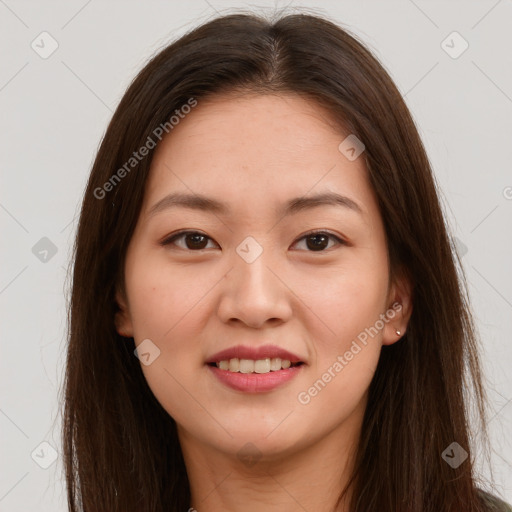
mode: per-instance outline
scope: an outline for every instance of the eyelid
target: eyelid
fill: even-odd
[[[349,245],[348,241],[340,235],[333,232],[327,229],[318,228],[320,229],[314,229],[307,232],[301,235],[293,242],[292,246],[303,240],[305,238],[312,235],[328,235],[332,239],[336,241],[338,245]],[[330,247],[332,248],[326,250],[320,251],[305,251],[312,253],[327,253],[334,248]]]
[[[348,243],[341,235],[331,231],[328,229],[324,229],[321,228],[317,229],[313,229],[301,235],[296,240],[300,240],[305,237],[316,234],[325,234],[337,239],[341,242],[346,243]]]
[[[294,245],[305,238],[312,235],[328,235],[330,238],[335,239],[338,245],[349,245],[349,242],[339,235],[329,230],[320,228],[311,230],[301,235],[291,244]],[[201,235],[212,241],[218,245],[214,240],[205,233],[198,230],[190,229],[184,229],[167,236],[161,241],[158,243],[162,246],[170,245],[173,241],[183,235],[190,234],[196,234]],[[192,250],[188,249],[183,249],[192,252],[200,252],[207,249]],[[325,251],[306,251],[309,252],[328,252],[324,250]]]
[[[165,237],[158,243],[162,246],[170,245],[173,241],[183,235],[190,234],[197,234],[203,236],[212,241],[214,240],[205,233],[198,230],[192,229],[184,229],[173,233]],[[191,252],[199,252],[204,249],[199,250],[195,251],[188,250]]]

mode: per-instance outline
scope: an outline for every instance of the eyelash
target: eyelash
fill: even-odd
[[[203,233],[198,231],[188,231],[184,230],[186,231],[181,231],[170,236],[163,240],[159,245],[164,246],[170,245],[176,240],[190,234],[193,235],[199,235],[204,237],[210,240],[213,240]],[[347,242],[339,237],[330,232],[326,231],[310,231],[301,236],[294,244],[310,236],[315,235],[325,235],[332,239],[336,240],[339,245],[347,245]],[[200,249],[196,250],[185,248],[182,250],[193,252],[200,252],[208,249]],[[318,252],[325,252],[330,249],[324,249],[320,251],[306,251],[311,253]]]

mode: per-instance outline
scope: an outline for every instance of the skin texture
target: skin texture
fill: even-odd
[[[119,333],[134,337],[136,345],[149,338],[162,352],[150,365],[141,365],[149,386],[166,411],[175,419],[190,481],[193,507],[200,511],[267,511],[330,510],[347,478],[365,410],[368,390],[383,345],[395,343],[404,334],[411,311],[410,285],[404,278],[391,282],[384,227],[362,157],[350,162],[337,148],[346,136],[328,122],[328,113],[310,101],[294,95],[248,95],[242,98],[223,96],[199,104],[159,145],[154,156],[139,220],[128,249],[125,270],[126,295],[118,291],[117,300],[122,310],[115,319]],[[240,344],[256,346],[273,343],[298,355],[305,364],[295,378],[269,393],[249,394],[228,388],[216,379],[204,362],[216,352]],[[305,405],[296,397],[311,387],[348,349],[361,332],[372,326],[396,301],[403,306],[346,365]],[[202,194],[226,203],[232,211],[225,215],[173,206],[149,216],[150,208],[170,192]],[[359,205],[361,212],[342,206],[324,205],[283,217],[277,210],[290,199],[330,191],[347,196]],[[311,230],[332,232],[346,243],[329,238],[323,251],[312,250],[303,236]],[[199,250],[184,236],[163,247],[160,242],[181,229],[197,230],[207,236]],[[252,263],[247,263],[235,250],[250,235],[264,250]],[[252,464],[240,455],[247,451],[255,456]]]

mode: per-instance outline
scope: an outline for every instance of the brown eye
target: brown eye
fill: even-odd
[[[311,235],[306,238],[307,242],[307,247],[314,251],[321,250],[325,249],[328,245],[329,240],[329,236],[322,234],[314,234],[316,235]]]
[[[329,247],[329,240],[335,240],[339,244],[345,244],[344,240],[343,240],[337,236],[327,232],[318,232],[314,232],[308,233],[299,239],[299,241],[306,240],[306,247],[309,252],[321,252],[328,248],[333,247],[331,246]]]
[[[199,232],[193,231],[186,231],[171,236],[160,243],[163,246],[174,244],[183,249],[188,250],[201,250],[206,249],[207,241],[211,239],[207,236]],[[184,245],[174,243],[179,240],[183,240],[185,241]]]
[[[186,244],[188,249],[204,249],[206,246],[206,241],[207,237],[203,235],[199,234],[186,234],[185,237]]]

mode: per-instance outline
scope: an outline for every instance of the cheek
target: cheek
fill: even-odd
[[[304,282],[305,302],[314,314],[310,317],[315,319],[310,326],[309,331],[311,346],[314,351],[312,377],[303,390],[301,404],[311,403],[312,407],[304,407],[307,412],[342,417],[355,408],[366,392],[371,382],[380,356],[382,329],[381,314],[385,312],[388,283],[386,261],[382,264],[362,258],[355,258],[351,265],[334,270],[330,278],[316,280],[317,286],[313,287]]]
[[[151,340],[159,350],[158,357],[149,365],[140,364],[148,384],[158,400],[167,411],[180,415],[179,411],[186,398],[186,393],[183,386],[188,390],[192,389],[190,382],[196,383],[197,376],[195,372],[202,368],[203,360],[200,343],[205,321],[211,314],[207,293],[220,278],[216,273],[211,272],[200,275],[193,267],[175,268],[171,269],[165,258],[149,258],[144,254],[133,253],[126,263],[126,283],[127,293],[130,298],[130,314],[133,326],[133,333],[137,347],[146,339]]]
[[[200,343],[203,327],[202,320],[208,312],[204,308],[209,306],[204,293],[213,286],[209,278],[200,285],[190,270],[169,272],[168,266],[155,262],[151,262],[146,259],[143,264],[131,269],[130,305],[134,336],[138,347],[143,340],[150,339],[158,348],[159,356],[149,365],[140,364],[148,385],[157,400],[168,413],[178,422],[189,423],[192,416],[202,417],[205,411],[190,399],[190,395],[199,396],[198,389],[201,389],[203,376],[198,372],[202,366],[202,359]]]
[[[378,264],[374,261],[360,257],[354,257],[349,261],[345,261],[343,266],[330,269],[325,272],[310,272],[309,277],[306,272],[296,281],[301,283],[297,293],[311,311],[318,324],[318,343],[325,342],[327,347],[341,350],[367,328],[373,326],[381,313],[385,312],[388,287],[387,269],[384,258],[384,264]]]
[[[313,421],[320,416],[330,423],[338,424],[351,416],[358,407],[364,407],[366,394],[374,375],[379,360],[381,349],[381,330],[372,330],[383,311],[383,293],[374,288],[358,285],[350,286],[345,282],[342,288],[331,287],[330,291],[336,299],[324,304],[319,316],[323,319],[317,322],[318,334],[311,336],[311,345],[315,351],[308,378],[299,391],[296,398],[304,418]]]
[[[206,291],[212,287],[216,280],[211,271],[202,277],[190,267],[179,268],[171,268],[164,258],[155,258],[151,259],[136,255],[132,264],[127,262],[126,278],[127,284],[127,292],[130,299],[130,312],[132,320],[135,340],[141,340],[147,338],[153,338],[167,344],[175,331],[182,329],[190,319],[190,314],[196,318],[196,326],[198,312],[204,304]]]

